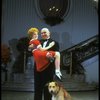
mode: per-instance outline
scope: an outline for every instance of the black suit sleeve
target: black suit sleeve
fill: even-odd
[[[55,41],[55,45],[53,47],[54,52],[55,51],[59,51],[59,46],[58,42]]]
[[[55,45],[51,48],[47,50],[50,51],[50,50],[53,51],[59,51],[59,43],[53,40],[51,40],[49,43],[51,43],[53,41],[55,42]]]

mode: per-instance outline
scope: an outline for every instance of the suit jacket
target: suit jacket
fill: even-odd
[[[56,43],[56,41],[52,39],[48,39],[48,41],[46,45],[47,47],[49,44],[50,43],[53,41],[55,42],[55,45],[51,48],[47,50],[49,51],[59,51],[59,45],[57,41]],[[42,47],[44,42],[43,40],[44,39],[40,40]]]

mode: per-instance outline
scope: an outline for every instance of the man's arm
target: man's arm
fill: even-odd
[[[32,51],[32,50],[34,47],[33,43],[32,45],[31,43],[28,47],[28,51]]]
[[[59,43],[57,42],[55,42],[55,49],[54,47],[55,51],[59,51]]]
[[[55,45],[55,42],[54,41],[48,44],[50,45],[44,48],[43,49],[42,45],[38,45],[38,47],[36,47],[42,51],[45,51],[51,48]]]
[[[55,44],[52,48],[48,49],[48,51],[59,51],[59,43],[55,41],[54,40]],[[53,41],[53,40],[52,39],[52,41]]]

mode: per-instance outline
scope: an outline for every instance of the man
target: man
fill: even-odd
[[[34,66],[35,70],[34,68],[34,85],[35,87],[34,100],[42,100],[42,94],[44,94],[44,100],[51,100],[51,95],[48,91],[48,89],[46,85],[46,83],[51,82],[49,81],[53,81],[53,79],[55,68],[54,61],[51,63],[50,63],[46,69],[40,72],[39,73],[36,69],[36,63]],[[49,45],[49,43],[51,43],[53,41],[55,40],[52,40],[50,36],[51,35],[50,31],[46,28],[44,28],[41,30],[41,34],[42,40],[40,40],[43,48],[44,47],[45,47]],[[53,51],[59,51],[59,44],[55,41],[55,45],[51,48],[47,51],[51,50],[50,51],[52,50]]]

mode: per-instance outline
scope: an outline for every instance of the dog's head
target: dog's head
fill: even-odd
[[[50,82],[47,84],[48,86],[49,93],[53,94],[57,94],[59,90],[60,87],[59,87],[58,83],[53,81],[54,82]]]

